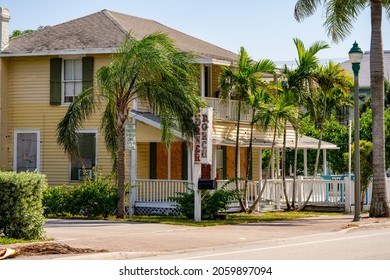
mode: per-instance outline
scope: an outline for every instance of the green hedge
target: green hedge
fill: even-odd
[[[35,172],[23,172],[19,173],[11,172],[0,172],[0,233],[3,233],[6,237],[13,238],[30,240],[43,238],[44,234],[43,226],[45,222],[45,219],[43,214],[42,197],[43,190],[47,187],[47,181],[45,175]]]
[[[80,185],[72,186],[64,186],[50,187],[44,192],[43,199],[43,203],[46,215],[53,215],[60,216],[69,214],[73,216],[78,215],[89,217],[95,217],[102,216],[105,218],[114,213],[118,200],[117,189],[112,181],[110,177],[102,177],[94,172],[94,176],[91,180],[87,176]]]

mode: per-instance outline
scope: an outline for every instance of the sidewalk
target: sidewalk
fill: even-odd
[[[55,239],[50,242],[56,242],[78,248],[90,248],[98,250],[105,249],[107,253],[67,255],[48,255],[29,257],[21,256],[17,259],[97,259],[101,260],[108,259],[132,259],[159,254],[192,250],[203,248],[223,246],[225,244],[233,244],[274,239],[278,239],[317,234],[323,234],[345,230],[351,230],[357,227],[380,226],[390,226],[390,219],[370,219],[365,214],[360,222],[352,222],[354,215],[343,215],[339,216],[323,216],[312,218],[249,224],[208,227],[196,227],[156,224],[104,221],[76,220],[69,220],[51,219],[46,223],[45,228],[48,237]]]

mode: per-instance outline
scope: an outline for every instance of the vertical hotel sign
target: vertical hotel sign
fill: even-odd
[[[195,123],[196,129],[195,127],[194,144],[194,159],[196,164],[211,164],[212,162],[212,108],[201,108],[198,113],[195,117]]]
[[[125,149],[128,150],[135,150],[136,148],[136,131],[135,124],[126,124],[125,127]]]

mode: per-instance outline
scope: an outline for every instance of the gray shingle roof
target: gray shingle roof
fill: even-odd
[[[158,23],[154,21],[124,14],[107,10],[102,11],[41,30],[35,32],[11,39],[9,45],[2,53],[10,55],[14,54],[20,55],[45,54],[87,50],[95,50],[99,52],[110,52],[122,43],[127,33],[131,31],[134,37],[140,38],[151,33],[156,32],[166,33],[182,51],[190,52],[203,58],[210,59],[215,59],[227,61],[233,61],[237,58],[237,54],[224,49]]]

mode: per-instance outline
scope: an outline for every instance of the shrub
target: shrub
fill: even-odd
[[[229,204],[237,198],[235,190],[230,191],[223,188],[218,190],[212,191],[203,190],[202,192],[201,213],[202,219],[216,219],[218,213],[222,212],[227,210]],[[191,188],[188,193],[179,193],[177,197],[171,198],[177,204],[177,208],[185,217],[193,219],[194,217],[194,192]]]
[[[11,238],[31,240],[43,238],[44,233],[43,226],[45,221],[43,213],[42,200],[42,192],[47,187],[47,183],[45,175],[35,172],[23,172],[19,173],[11,172],[0,172],[0,231],[7,237]]]
[[[69,192],[68,192],[66,187],[64,186],[57,186],[55,187],[50,187],[46,189],[43,193],[43,197],[44,213],[47,214],[64,215],[67,211],[68,213],[67,204],[69,200]]]
[[[117,190],[109,176],[103,177],[100,173],[93,171],[93,178],[85,177],[84,178],[82,183],[76,186],[66,186],[52,187],[45,191],[44,198],[44,205],[46,214],[62,215],[67,214],[74,215],[81,215],[89,217],[93,217],[102,216],[106,218],[115,210],[118,199]]]

